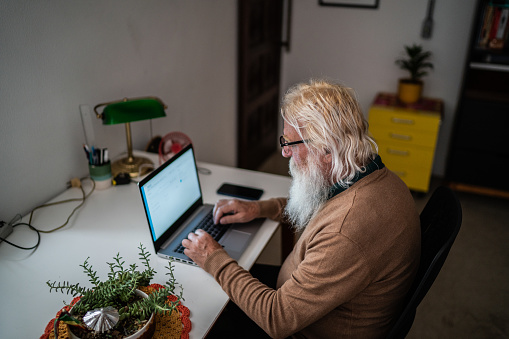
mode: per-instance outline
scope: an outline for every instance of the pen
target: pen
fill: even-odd
[[[96,148],[93,146],[89,147],[87,144],[83,144],[83,148],[86,154],[87,160],[88,160],[90,165],[99,166],[101,166],[109,162],[109,156],[108,149],[106,148]]]
[[[87,160],[90,161],[90,156],[88,146],[85,144],[83,144],[83,148],[86,154]]]

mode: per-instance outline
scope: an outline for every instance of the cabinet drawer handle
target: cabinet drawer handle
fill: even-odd
[[[393,123],[400,124],[412,125],[415,124],[415,121],[411,119],[405,119],[392,117],[391,120]]]
[[[389,154],[403,156],[409,156],[410,152],[408,151],[394,149],[388,148],[387,151]]]
[[[412,140],[412,136],[408,135],[397,134],[395,133],[390,133],[390,137],[394,139],[409,141],[411,141]]]

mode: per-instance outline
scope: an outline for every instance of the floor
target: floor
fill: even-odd
[[[509,338],[509,200],[460,192],[456,192],[462,206],[463,220],[461,229],[443,267],[434,284],[418,308],[416,318],[407,339],[431,338],[459,338],[484,339]],[[259,170],[275,174],[288,175],[288,161],[276,153],[262,165]],[[429,197],[429,194],[414,194],[417,209],[421,211]],[[433,177],[430,192],[442,183],[440,179]]]

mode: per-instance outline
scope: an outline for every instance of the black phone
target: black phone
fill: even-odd
[[[217,191],[218,194],[230,196],[250,200],[256,200],[260,199],[261,195],[263,194],[263,190],[257,188],[242,186],[238,185],[229,183],[223,183]]]

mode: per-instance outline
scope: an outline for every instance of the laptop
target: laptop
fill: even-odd
[[[158,256],[189,264],[196,265],[192,260],[183,253],[182,241],[194,230],[198,228],[205,229],[200,223],[211,219],[213,205],[203,203],[202,193],[192,144],[190,144],[163,164],[138,183],[153,244]],[[222,225],[213,225],[214,230],[207,230],[212,236],[217,236],[216,240],[221,244],[231,257],[238,261],[265,219],[256,219],[249,223]]]

